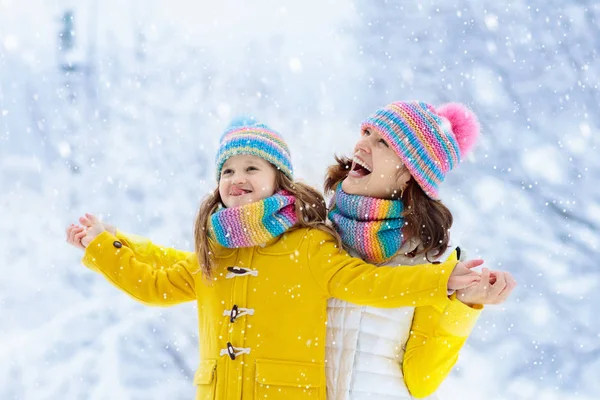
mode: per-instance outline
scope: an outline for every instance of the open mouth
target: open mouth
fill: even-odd
[[[353,158],[353,163],[350,171],[349,174],[350,175],[354,177],[363,177],[368,175],[371,174],[372,170],[370,166],[365,162],[355,155]]]
[[[230,196],[241,196],[247,194],[252,193],[252,190],[243,189],[235,186],[232,186],[229,193]]]

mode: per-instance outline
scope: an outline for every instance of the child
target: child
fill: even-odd
[[[329,168],[325,184],[325,191],[333,194],[329,216],[347,251],[377,265],[413,265],[431,260],[461,257],[449,245],[449,230],[453,221],[452,214],[438,199],[438,189],[446,174],[457,166],[474,144],[480,130],[475,116],[468,108],[456,103],[436,108],[421,102],[395,102],[377,111],[361,124],[361,139],[356,143],[353,158],[337,158],[337,163]],[[485,268],[478,286],[458,291],[458,295],[436,305],[385,309],[354,305],[339,299],[330,299],[328,311],[327,364],[328,400],[373,398],[406,399],[431,395],[448,375],[479,315],[483,304],[496,304],[505,300],[516,284],[508,272],[497,271],[492,274]]]
[[[196,221],[194,254],[162,252],[137,256],[124,241],[107,231],[95,217],[89,216],[87,229],[71,226],[66,231],[71,244],[81,239],[87,245],[83,261],[87,266],[105,276],[111,283],[144,304],[166,306],[193,300],[198,303],[200,363],[194,378],[198,399],[286,399],[307,398],[325,399],[325,341],[327,298],[334,297],[360,304],[383,307],[422,306],[447,301],[447,290],[457,290],[478,282],[480,276],[469,269],[481,264],[480,260],[461,263],[454,261],[403,268],[377,267],[351,257],[337,246],[334,232],[325,223],[326,211],[322,197],[314,189],[293,180],[292,166],[288,147],[277,133],[264,125],[250,124],[231,128],[223,135],[217,155],[217,190],[201,204]]]

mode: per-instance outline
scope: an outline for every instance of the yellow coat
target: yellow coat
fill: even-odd
[[[321,230],[298,228],[278,237],[265,245],[249,248],[229,249],[218,246],[214,268],[215,277],[209,286],[203,278],[194,254],[176,251],[152,252],[136,255],[128,246],[128,242],[103,231],[87,248],[83,260],[84,264],[103,275],[113,284],[140,302],[151,305],[166,306],[196,300],[198,305],[200,362],[193,381],[197,388],[196,399],[325,399],[325,342],[327,298],[334,297],[358,304],[380,307],[422,306],[447,302],[447,281],[456,261],[401,268],[373,266],[338,250],[332,237]]]

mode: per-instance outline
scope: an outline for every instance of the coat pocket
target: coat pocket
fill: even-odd
[[[217,378],[216,375],[217,360],[202,360],[200,363],[198,368],[195,373],[193,382],[196,387],[196,400],[211,400],[215,399],[215,391]]]
[[[314,363],[260,359],[256,361],[256,367],[255,398],[282,399],[290,400],[295,399],[303,399],[307,398],[325,400],[326,396],[325,383],[325,369],[323,363]]]

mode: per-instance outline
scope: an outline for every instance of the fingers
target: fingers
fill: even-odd
[[[78,226],[71,224],[66,230],[67,238],[67,242],[77,248],[84,249],[85,247],[81,243],[81,238],[85,236],[86,232],[84,228],[80,226]]]
[[[95,216],[91,214],[87,213],[84,215],[90,220],[91,224],[99,224],[102,222]]]
[[[81,228],[77,234],[76,232],[75,239],[77,241],[79,241],[86,235],[87,231],[86,233],[85,229]]]
[[[82,240],[86,235],[87,233],[84,228],[83,230],[82,228],[81,232],[75,235],[75,246],[83,250],[85,249],[85,246],[83,246],[82,241]]]
[[[80,224],[86,227],[91,227],[92,223],[90,219],[89,219],[85,216],[81,216],[79,219]]]
[[[483,268],[482,270],[481,279],[481,283],[483,287],[484,290],[489,288],[490,284],[490,277],[491,273],[489,269],[487,268]]]
[[[504,272],[504,277],[506,282],[506,286],[504,290],[498,295],[498,303],[502,303],[503,302],[508,298],[514,289],[517,285],[516,281],[509,272]]]
[[[491,285],[491,290],[489,291],[489,295],[494,298],[498,298],[500,294],[506,288],[507,284],[506,280],[505,273],[501,271],[497,271],[496,274],[496,281],[495,283]]]
[[[481,259],[475,259],[473,260],[469,260],[459,263],[459,265],[461,265],[469,269],[475,268],[483,264],[485,260]]]
[[[474,294],[479,293],[477,297],[481,296],[485,296],[487,291],[490,289],[489,279],[490,272],[488,268],[483,268],[480,279],[475,282],[467,287],[468,291],[471,295],[476,295]],[[480,300],[483,301],[483,298]]]
[[[70,235],[72,230],[74,226],[72,223],[71,225],[67,226],[66,230],[65,231],[66,237],[66,241],[69,242]]]
[[[482,284],[482,280],[480,278],[476,278],[478,279],[472,281],[469,285],[464,288],[463,290],[467,290],[471,289],[476,288],[480,285]]]
[[[482,271],[480,278],[479,278],[466,288],[472,288],[472,290],[479,290],[484,292],[489,289],[490,270],[486,268],[483,268]]]
[[[448,282],[448,289],[453,290],[461,290],[476,285],[480,279],[476,276],[468,275],[459,276],[451,277]]]
[[[73,226],[69,228],[67,237],[67,241],[72,244],[75,244],[75,235],[81,231],[82,229],[81,227],[77,226]]]
[[[473,286],[477,284],[480,280],[480,274],[471,269],[483,264],[483,260],[468,260],[470,261],[461,262],[457,263],[449,278],[448,285],[448,290],[459,290],[468,288]]]
[[[515,278],[511,274],[507,272],[507,281],[511,282],[510,283],[511,289],[512,289],[516,288],[517,284],[517,282]]]
[[[490,271],[489,283],[492,285],[496,282],[496,271]]]

